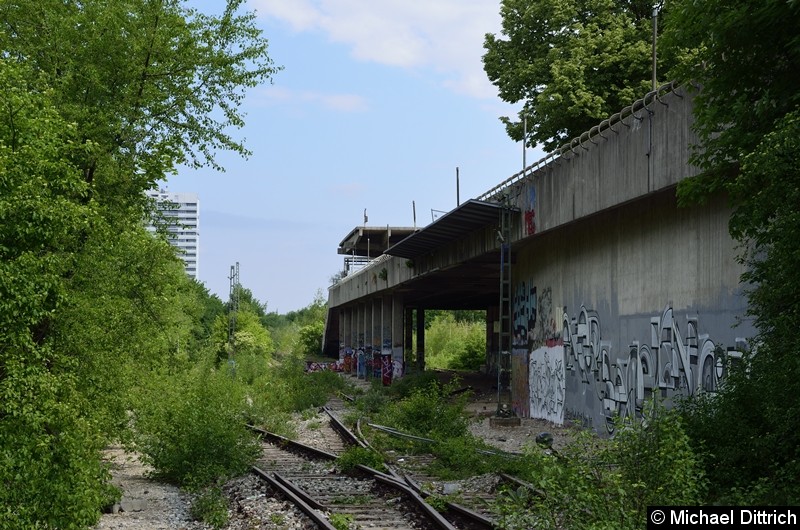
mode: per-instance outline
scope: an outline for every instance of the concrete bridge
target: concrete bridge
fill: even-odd
[[[697,172],[688,162],[692,142],[692,94],[671,84],[659,88],[553,153],[476,198],[467,201],[420,230],[357,227],[341,243],[339,252],[371,259],[361,270],[353,271],[330,289],[325,340],[335,354],[342,349],[380,352],[392,358],[396,374],[424,367],[424,314],[427,309],[485,309],[487,317],[487,370],[498,375],[500,390],[516,417],[538,417],[556,422],[579,421],[600,431],[611,430],[614,415],[636,415],[647,397],[656,394],[666,398],[714,390],[725,375],[726,360],[737,358],[754,328],[745,317],[746,303],[739,280],[742,270],[726,226],[731,213],[723,196],[704,205],[684,208],[676,206],[676,185]]]

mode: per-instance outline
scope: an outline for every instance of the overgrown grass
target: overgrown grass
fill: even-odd
[[[457,380],[442,386],[437,381],[430,381],[424,386],[413,386],[405,397],[388,402],[382,413],[387,425],[408,433],[438,440],[446,440],[465,436],[468,432],[469,419],[463,411],[468,398],[466,394],[460,394],[455,397],[450,397],[451,392],[457,387]]]
[[[513,530],[532,528],[554,529],[559,528],[590,529],[604,528],[627,529],[641,528],[647,505],[687,505],[701,503],[705,497],[706,482],[700,457],[691,447],[678,413],[650,402],[644,419],[636,422],[620,419],[613,439],[601,439],[588,430],[576,433],[572,443],[558,452],[534,445],[527,446],[521,457],[500,452],[470,434],[468,428],[470,418],[463,413],[466,396],[450,394],[459,382],[441,386],[431,375],[404,380],[402,385],[387,391],[384,401],[368,392],[363,398],[381,407],[361,407],[372,423],[385,425],[415,436],[431,439],[435,443],[424,443],[391,436],[378,430],[368,430],[373,445],[383,450],[422,452],[432,453],[436,458],[427,471],[446,480],[459,479],[491,472],[506,472],[529,482],[533,488],[507,488],[495,507],[500,527]]]

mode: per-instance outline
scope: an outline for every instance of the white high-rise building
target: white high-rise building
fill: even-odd
[[[200,205],[197,193],[178,193],[170,192],[164,189],[148,191],[148,196],[156,200],[158,209],[168,223],[167,228],[169,235],[169,242],[179,250],[178,255],[184,261],[186,273],[194,279],[199,279]]]

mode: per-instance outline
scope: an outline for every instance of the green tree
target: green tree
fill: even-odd
[[[64,2],[57,0],[24,0],[0,6],[0,44],[6,56],[27,62],[55,88],[60,111],[67,121],[77,123],[81,136],[99,147],[76,160],[99,200],[111,201],[114,197],[121,208],[139,199],[141,190],[147,189],[181,162],[197,168],[207,164],[220,169],[214,158],[216,152],[227,149],[246,156],[248,150],[228,133],[244,123],[240,105],[246,89],[269,79],[277,71],[267,54],[267,42],[254,25],[254,13],[236,14],[244,0],[228,0],[222,16],[208,16],[185,7],[182,0],[149,1],[143,0]]]
[[[324,321],[316,321],[316,322],[300,327],[298,331],[298,337],[295,346],[295,353],[301,356],[317,356],[321,354],[322,348],[322,339],[324,331]]]
[[[167,365],[173,371],[187,360],[182,346],[192,343],[193,319],[204,312],[204,298],[190,286],[170,246],[144,229],[149,204],[143,192],[180,164],[217,166],[214,155],[223,148],[246,155],[246,148],[229,134],[243,123],[239,102],[248,88],[268,79],[276,71],[267,55],[267,42],[253,25],[253,14],[236,14],[243,1],[231,0],[220,17],[209,17],[184,7],[182,2],[137,0],[69,2],[26,0],[0,3],[0,393],[0,527],[22,528],[35,527],[69,528],[91,525],[109,496],[98,450],[127,424],[128,392],[149,366]]]
[[[86,186],[79,171],[67,161],[79,150],[76,127],[62,120],[52,102],[53,93],[43,84],[26,81],[34,77],[26,67],[0,57],[0,279],[0,484],[0,528],[27,528],[39,523],[52,527],[92,524],[108,492],[104,485],[106,474],[97,455],[103,441],[84,412],[89,404],[81,398],[73,373],[78,361],[53,346],[52,331],[66,296],[64,277],[74,267],[74,248],[80,241],[81,228],[96,217],[91,208],[83,203]]]
[[[325,320],[327,312],[327,303],[322,294],[322,290],[317,290],[313,301],[305,307],[296,311],[290,311],[286,316],[288,320],[302,326],[316,323]]]
[[[502,116],[509,137],[520,142],[524,134],[523,117],[527,117],[528,145],[542,144],[546,151],[552,151],[631,103],[651,88],[652,2],[639,0],[501,0],[502,35],[487,34],[485,38],[484,68],[489,78],[498,87],[500,98],[509,103],[524,103],[515,120]]]
[[[457,320],[454,312],[444,311],[434,315],[426,332],[426,347],[428,351],[426,358],[426,364],[431,368],[456,369],[477,369],[485,362],[486,354],[486,335],[485,320]],[[472,319],[472,315],[467,312],[466,317]],[[429,319],[426,311],[426,325]]]
[[[698,176],[681,182],[678,191],[681,204],[701,202],[721,193],[727,195],[734,210],[730,224],[731,235],[740,243],[742,261],[747,267],[742,279],[748,291],[749,313],[756,325],[755,354],[746,357],[740,371],[735,369],[717,396],[689,404],[687,408],[694,442],[708,450],[713,494],[719,497],[753,503],[792,504],[800,500],[800,436],[794,425],[800,410],[800,366],[790,340],[800,311],[800,277],[797,266],[800,246],[800,161],[798,149],[800,91],[795,78],[800,65],[800,3],[789,1],[710,0],[703,2],[673,0],[670,5],[663,48],[679,60],[674,76],[698,88],[694,105],[695,127],[700,140],[690,160],[702,170]]]
[[[229,354],[233,354],[237,359],[241,356],[254,356],[266,359],[274,352],[274,344],[269,330],[263,326],[258,315],[248,307],[240,307],[235,316],[235,326],[233,339],[233,351],[230,350],[229,330],[232,315],[228,312],[218,315],[214,325],[213,336],[218,363],[227,362]]]

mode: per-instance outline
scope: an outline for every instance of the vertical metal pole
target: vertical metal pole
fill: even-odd
[[[652,89],[654,92],[657,88],[657,45],[656,47],[657,39],[657,24],[658,6],[654,6],[652,12],[652,25],[653,29],[652,36]]]
[[[527,125],[527,116],[523,114],[523,128],[522,151],[522,163],[523,161],[522,167],[524,173],[527,166],[526,161],[526,157]]]
[[[459,173],[459,169],[460,168],[456,167],[456,187],[457,203],[457,207],[460,206],[460,190]]]
[[[235,340],[236,320],[239,303],[239,264],[237,261],[234,267],[232,264],[230,271],[229,316],[228,351],[228,362],[234,376],[235,374]]]

